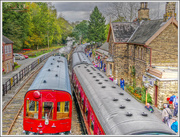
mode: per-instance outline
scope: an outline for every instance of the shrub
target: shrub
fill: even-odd
[[[139,87],[137,87],[134,89],[136,93],[140,95],[141,93],[141,88]]]
[[[150,94],[148,92],[147,94],[147,103],[152,103],[152,98]],[[146,101],[146,93],[144,93],[143,95],[142,93],[141,99],[144,104]]]
[[[133,82],[133,88],[137,87],[136,86],[136,79],[134,77]]]
[[[14,62],[14,67],[18,66],[18,63],[16,62]]]
[[[128,91],[132,93],[134,93],[134,89],[133,86],[129,86]]]

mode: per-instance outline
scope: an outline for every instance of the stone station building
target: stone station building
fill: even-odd
[[[135,78],[137,87],[141,87],[144,85],[143,80],[143,76],[147,76],[155,79],[153,89],[152,87],[148,88],[148,92],[152,95],[153,103],[156,107],[161,108],[163,103],[167,103],[166,98],[171,96],[173,94],[177,95],[178,91],[178,85],[177,76],[174,70],[177,70],[178,64],[178,23],[175,17],[175,2],[166,2],[166,12],[163,19],[153,20],[149,20],[149,10],[147,7],[147,2],[141,2],[140,7],[138,11],[138,19],[133,22],[110,22],[110,26],[108,35],[107,42],[109,42],[109,57],[107,60],[107,76],[111,74],[118,79],[118,83],[121,78],[125,78],[125,82],[132,85],[133,78]],[[135,71],[135,75],[136,76],[132,77],[132,73],[133,69]],[[166,70],[170,74],[165,78],[163,77],[167,74]],[[165,67],[165,72],[162,71],[161,67]],[[173,74],[174,78],[171,78],[171,73]]]

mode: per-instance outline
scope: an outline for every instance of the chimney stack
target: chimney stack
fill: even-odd
[[[164,15],[164,21],[167,21],[169,17],[173,17],[176,18],[175,8],[176,4],[176,2],[166,2],[166,10],[165,8],[166,13]]]
[[[145,2],[141,2],[140,5],[140,9],[138,11],[138,19],[141,20],[149,20],[149,8],[147,8],[147,4],[149,3]]]

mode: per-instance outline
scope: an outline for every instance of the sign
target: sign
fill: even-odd
[[[144,83],[145,87],[152,86],[154,86],[154,81],[156,81],[156,79],[154,78],[148,78],[148,77],[143,75],[143,78],[142,79]]]

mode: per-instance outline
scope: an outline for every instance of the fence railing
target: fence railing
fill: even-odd
[[[3,87],[3,91],[2,93],[4,97],[6,93],[7,94],[8,91],[20,81],[30,72],[43,61],[52,55],[56,53],[59,49],[58,49],[56,50],[55,50],[39,58],[29,65],[24,68],[19,72],[12,77],[3,84],[2,89]]]

